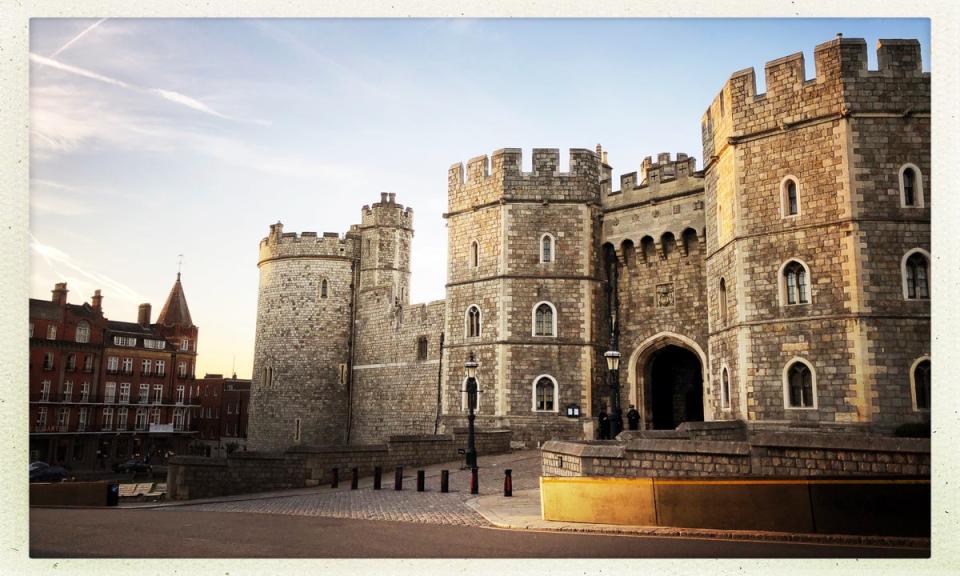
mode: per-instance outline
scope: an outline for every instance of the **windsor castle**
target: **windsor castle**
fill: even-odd
[[[293,445],[379,444],[392,435],[444,433],[465,424],[464,364],[472,352],[479,363],[478,427],[511,429],[514,442],[534,446],[548,439],[595,439],[598,412],[610,409],[610,377],[603,354],[613,347],[622,354],[619,376],[622,407],[637,406],[641,429],[672,429],[684,422],[734,420],[756,428],[888,433],[905,424],[930,422],[930,75],[922,71],[917,40],[879,40],[877,70],[868,70],[866,41],[838,37],[815,48],[815,78],[805,79],[802,53],[766,63],[766,93],[757,94],[754,69],[733,73],[702,116],[703,167],[685,153],[644,159],[639,173],[621,175],[617,187],[602,149],[570,149],[568,172],[559,172],[559,150],[533,149],[532,172],[522,171],[521,150],[507,148],[454,165],[448,171],[448,249],[446,299],[427,303],[409,303],[410,261],[415,216],[389,193],[361,211],[361,220],[344,234],[289,233],[277,222],[259,245],[260,279],[249,432],[251,450],[281,450]]]

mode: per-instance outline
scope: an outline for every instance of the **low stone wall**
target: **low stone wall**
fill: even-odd
[[[363,446],[334,446],[322,447],[296,446],[283,453],[238,452],[223,458],[180,456],[171,458],[168,469],[168,499],[193,499],[294,488],[331,482],[334,468],[339,470],[340,481],[349,481],[352,468],[357,468],[360,476],[373,475],[374,467],[381,466],[385,478],[391,478],[396,466],[412,467],[457,460],[459,448],[466,448],[466,431],[455,430],[452,435],[411,435],[391,437],[387,444]],[[511,430],[476,430],[475,441],[482,465],[482,455],[510,452]]]
[[[549,441],[541,449],[543,476],[671,477],[678,478],[716,477],[896,476],[930,477],[930,443],[928,439],[897,438],[811,434],[766,433],[752,436],[746,441],[712,441],[668,438],[664,439],[637,438],[622,442],[609,441],[573,442]]]

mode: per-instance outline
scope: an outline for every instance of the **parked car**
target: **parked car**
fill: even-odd
[[[134,475],[140,473],[151,473],[153,468],[142,460],[136,459],[131,459],[125,462],[113,465],[114,472],[121,473],[133,473]]]
[[[67,472],[65,468],[61,466],[52,466],[45,462],[34,462],[29,465],[29,476],[30,482],[61,482],[66,478]]]

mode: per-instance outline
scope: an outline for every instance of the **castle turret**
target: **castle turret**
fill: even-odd
[[[259,266],[260,274],[255,350],[249,419],[249,443],[252,450],[283,450],[294,444],[334,445],[346,442],[349,397],[348,390],[348,370],[352,333],[351,324],[354,268],[358,253],[355,234],[341,238],[337,233],[284,233],[282,223],[270,225],[270,234],[260,242]]]
[[[409,303],[410,265],[410,252],[413,235],[413,210],[395,202],[395,193],[381,193],[381,201],[370,206],[364,206],[359,230],[361,239],[359,307]]]

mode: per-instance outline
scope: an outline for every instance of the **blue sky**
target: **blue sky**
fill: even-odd
[[[562,169],[566,167],[566,148],[604,146],[616,175],[637,170],[644,156],[684,151],[700,160],[699,117],[732,72],[749,67],[757,69],[758,91],[763,91],[764,62],[803,50],[809,78],[814,76],[813,46],[841,34],[867,40],[871,68],[875,68],[877,38],[918,38],[922,44],[924,69],[930,71],[930,27],[927,19],[586,19],[502,20],[269,19],[33,19],[31,25],[31,296],[46,299],[55,281],[68,281],[75,304],[102,288],[106,315],[117,320],[134,320],[139,302],[153,302],[156,316],[175,277],[179,253],[183,255],[183,282],[195,323],[201,327],[198,372],[230,372],[234,361],[239,376],[249,376],[252,363],[258,277],[256,247],[271,223],[281,219],[287,231],[343,232],[359,219],[359,209],[388,191],[415,211],[412,301],[443,299],[446,270],[446,178],[449,165],[503,147],[523,147],[528,167],[531,147],[561,148]]]

